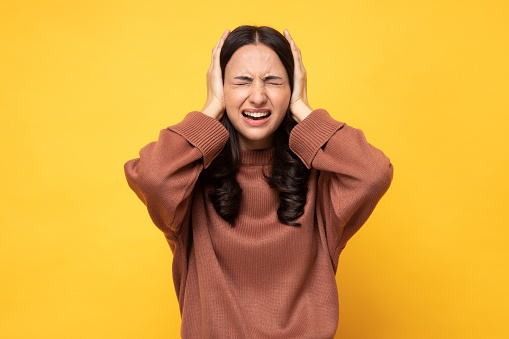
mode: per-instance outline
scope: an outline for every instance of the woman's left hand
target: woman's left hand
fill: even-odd
[[[306,71],[303,64],[300,49],[296,45],[287,29],[284,30],[284,35],[290,44],[294,61],[294,78],[293,91],[290,102],[290,110],[295,120],[299,123],[303,120],[313,111],[308,102],[307,95],[307,78]]]

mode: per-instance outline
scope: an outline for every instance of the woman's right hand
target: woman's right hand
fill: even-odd
[[[225,39],[229,35],[230,31],[226,30],[213,49],[212,54],[211,63],[207,72],[207,100],[201,112],[209,116],[218,120],[221,120],[224,113],[225,105],[222,74],[220,64],[220,53]]]

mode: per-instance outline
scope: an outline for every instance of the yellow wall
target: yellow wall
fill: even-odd
[[[170,338],[179,336],[179,311],[171,279],[171,252],[160,232],[152,224],[144,207],[126,185],[122,163],[136,156],[143,145],[157,138],[158,130],[179,121],[188,111],[201,109],[206,97],[205,77],[211,50],[225,28],[232,29],[241,24],[263,24],[289,29],[302,51],[309,78],[310,105],[328,109],[337,119],[364,130],[370,141],[392,158],[395,169],[394,183],[365,227],[353,238],[342,255],[337,279],[340,292],[340,329],[336,338],[508,338],[509,232],[507,227],[509,151],[509,52],[508,1],[318,1],[297,1],[278,4],[274,1],[98,1],[11,1],[0,3],[0,139],[2,143],[1,177],[0,290],[0,338]]]

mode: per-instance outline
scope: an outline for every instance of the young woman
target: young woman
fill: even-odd
[[[214,48],[207,76],[208,97],[203,110],[189,113],[180,123],[162,130],[158,140],[147,145],[140,152],[140,158],[125,163],[125,173],[130,186],[147,207],[153,221],[165,235],[173,253],[173,278],[182,318],[181,337],[188,338],[333,338],[338,324],[338,297],[335,277],[340,253],[354,233],[363,225],[392,181],[392,165],[385,155],[367,142],[362,132],[334,119],[323,109],[314,110],[309,106],[306,93],[306,75],[300,52],[286,29],[284,35],[269,27],[240,26],[230,33],[226,31]]]

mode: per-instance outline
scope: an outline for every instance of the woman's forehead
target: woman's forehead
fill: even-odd
[[[286,76],[286,71],[281,61],[276,53],[269,47],[263,44],[251,44],[240,47],[232,56],[226,66],[225,75],[240,75],[238,74],[247,75],[255,75],[262,76],[273,74],[281,76]]]

